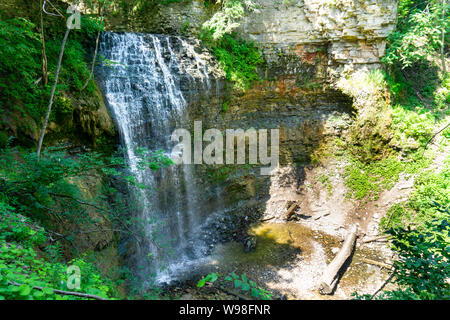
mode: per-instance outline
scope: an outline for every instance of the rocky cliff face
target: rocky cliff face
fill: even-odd
[[[280,156],[281,166],[293,166],[288,174],[281,174],[275,177],[261,176],[256,166],[195,166],[196,176],[203,188],[201,211],[206,215],[220,211],[229,213],[214,222],[218,231],[211,229],[205,230],[205,237],[215,237],[218,241],[231,238],[240,239],[239,229],[245,229],[249,222],[258,220],[267,210],[272,185],[279,189],[279,185],[301,186],[305,179],[304,169],[319,156],[325,143],[336,137],[345,137],[354,122],[352,112],[354,107],[364,108],[363,104],[353,105],[354,96],[344,92],[336,85],[339,78],[355,70],[377,68],[380,64],[380,59],[383,55],[387,36],[396,24],[397,0],[255,0],[258,9],[245,15],[236,30],[243,38],[254,41],[264,54],[266,64],[259,72],[263,80],[245,93],[227,90],[228,85],[211,55],[195,40],[196,53],[208,62],[210,86],[205,87],[204,93],[200,94],[192,90],[192,77],[201,79],[201,72],[194,71],[181,80],[180,88],[188,103],[189,117],[186,126],[192,126],[194,120],[203,120],[203,129],[214,128],[222,129],[280,128]],[[219,8],[218,4],[206,7],[203,1],[191,0],[163,5],[150,0],[141,1],[125,0],[107,20],[107,29],[111,31],[127,31],[170,34],[176,36],[184,36],[198,33],[203,23],[212,17]],[[111,134],[112,123],[99,93],[98,103],[80,103],[71,115],[72,123],[90,137],[98,137]],[[187,65],[182,67],[187,70],[195,63],[195,55],[182,52],[175,47],[174,52]],[[51,128],[58,135],[58,127]],[[5,10],[14,11],[10,5]],[[280,207],[286,202],[283,197]]]
[[[282,162],[308,162],[321,141],[332,136],[345,135],[351,121],[352,98],[342,92],[337,83],[339,79],[358,70],[369,70],[380,67],[380,60],[384,53],[387,37],[396,25],[397,0],[335,0],[331,1],[311,0],[288,0],[284,1],[254,0],[257,8],[242,17],[236,30],[241,37],[255,42],[264,54],[265,64],[259,71],[262,81],[244,94],[233,91],[227,98],[222,90],[215,101],[198,97],[190,108],[192,119],[200,119],[209,124],[225,128],[266,127],[281,127]],[[125,1],[128,5],[121,8],[115,18],[110,19],[108,28],[112,30],[128,30],[181,35],[199,33],[204,23],[220,9],[220,4],[205,6],[203,1],[192,1],[166,4],[150,5],[153,1],[143,1],[140,5]],[[228,111],[221,112],[221,105],[225,101]],[[221,84],[217,88],[224,88],[223,79],[217,79]],[[360,103],[356,108],[363,108]]]
[[[258,8],[247,16],[239,29],[241,34],[259,43],[269,58],[275,60],[279,50],[300,56],[305,60],[310,60],[319,54],[327,54],[328,66],[355,64],[361,65],[378,64],[384,53],[386,38],[396,25],[397,0],[370,0],[366,1],[344,0],[323,1],[319,0],[290,0],[279,3],[269,0],[257,0]]]
[[[214,92],[218,88],[218,94],[189,97],[189,125],[195,120],[203,120],[203,128],[235,129],[262,128],[280,128],[280,165],[293,167],[290,174],[270,178],[259,174],[259,169],[253,166],[196,166],[197,177],[205,187],[203,211],[207,214],[221,208],[227,212],[224,223],[217,223],[218,232],[211,232],[217,236],[228,237],[231,229],[235,239],[241,236],[237,230],[267,213],[272,181],[281,181],[285,184],[301,186],[304,179],[304,167],[315,161],[324,151],[326,143],[337,137],[343,137],[368,129],[366,125],[356,126],[353,114],[354,108],[363,109],[365,104],[353,104],[354,95],[342,92],[337,80],[357,70],[369,70],[379,67],[384,51],[387,37],[396,25],[397,0],[330,0],[289,0],[283,1],[255,0],[257,9],[245,15],[236,31],[243,38],[254,41],[264,54],[266,64],[259,72],[263,80],[245,93],[236,91],[225,92],[225,79],[211,77]],[[219,8],[218,4],[207,7],[200,1],[193,1],[150,6],[149,1],[136,5],[131,1],[119,10],[117,16],[108,21],[108,29],[181,35],[199,33],[204,22],[211,18]],[[383,124],[387,129],[390,120],[386,119]],[[211,69],[217,68],[211,59]],[[374,122],[368,121],[372,128]],[[222,108],[224,102],[228,108]]]
[[[313,61],[317,57],[326,57],[328,66],[333,68],[329,70],[331,76],[343,71],[345,65],[370,66],[377,65],[384,53],[386,38],[395,27],[398,0],[288,0],[284,1],[254,0],[257,9],[245,15],[236,31],[243,37],[255,41],[264,52],[268,63],[278,65],[285,55],[298,57],[304,61]],[[138,4],[132,1],[125,1],[125,5],[119,9],[116,17],[109,20],[109,29],[184,35],[199,32],[204,22],[211,18],[219,8],[218,4],[206,7],[202,1],[193,0],[177,3],[153,5],[151,1],[144,1]]]

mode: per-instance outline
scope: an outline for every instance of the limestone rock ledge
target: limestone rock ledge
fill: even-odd
[[[268,62],[276,62],[280,56],[279,52],[300,56],[305,60],[310,60],[319,54],[326,54],[328,61],[328,76],[332,78],[343,70],[345,65],[356,65],[355,69],[365,65],[369,68],[373,65],[378,66],[385,50],[386,38],[395,27],[398,1],[394,0],[333,0],[329,1],[317,0],[291,0],[280,3],[269,0],[255,0],[259,8],[245,17],[239,29],[240,34],[259,43],[265,53]]]
[[[387,36],[395,28],[398,0],[287,0],[283,1],[263,0],[254,0],[257,9],[243,17],[236,31],[244,38],[255,41],[264,52],[268,64],[279,64],[280,56],[297,56],[304,60],[311,61],[318,55],[325,55],[328,61],[328,80],[335,80],[345,67],[359,69],[363,67],[370,69],[379,66],[380,59],[384,54]],[[207,7],[199,0],[186,1],[164,5],[150,5],[151,1],[147,0],[137,4],[132,1],[124,1],[128,5],[120,8],[116,17],[108,20],[108,29],[180,35],[195,34],[199,32],[203,24],[221,7],[217,4]]]

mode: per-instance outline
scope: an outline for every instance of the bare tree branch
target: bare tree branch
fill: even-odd
[[[76,296],[80,297],[93,299],[100,300],[110,300],[99,296],[83,293],[77,292],[65,291],[56,289],[52,289],[54,293],[62,295],[67,295]],[[8,280],[8,282],[12,285],[16,286],[20,286],[23,285],[12,280]],[[43,291],[43,287],[36,286],[32,286],[33,288],[38,290]]]

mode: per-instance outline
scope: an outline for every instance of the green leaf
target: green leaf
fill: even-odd
[[[212,278],[212,276],[213,275],[209,274],[204,278],[205,282],[210,282]]]
[[[243,282],[237,279],[235,281],[234,279],[234,284],[235,288],[239,289],[240,287],[241,289],[242,283]]]
[[[250,290],[250,285],[247,283],[243,283],[242,288],[242,290],[246,292],[246,291]]]
[[[252,288],[251,291],[251,295],[256,298],[258,298],[259,294],[259,292],[256,288]]]
[[[18,292],[22,289],[20,287],[12,285],[9,285],[8,288],[10,292]]]
[[[211,275],[211,279],[208,281],[213,282],[214,282],[218,279],[218,275],[216,273],[212,273]]]
[[[199,288],[203,287],[206,283],[206,278],[201,279],[198,283],[197,286]]]
[[[32,288],[28,285],[26,284],[24,284],[20,286],[20,295],[23,296],[28,296],[30,293]]]
[[[53,289],[46,287],[45,287],[41,290],[47,295],[53,295],[54,293]]]

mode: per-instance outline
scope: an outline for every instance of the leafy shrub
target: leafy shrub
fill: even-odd
[[[397,105],[393,109],[393,125],[394,129],[393,131],[394,135],[393,140],[395,144],[404,147],[410,146],[409,140],[413,139],[417,144],[416,148],[420,146],[424,147],[434,132],[436,125],[435,120],[431,112],[423,109],[421,110],[416,109],[414,110]]]
[[[209,32],[214,41],[219,40],[227,34],[231,34],[239,25],[239,21],[244,15],[248,11],[252,11],[255,7],[255,3],[251,0],[223,0],[221,9],[214,14],[211,19],[207,21],[203,24],[203,28]]]
[[[441,35],[443,30],[448,30],[448,17],[450,10],[446,10],[446,17],[442,18],[442,11],[444,8],[440,0],[423,1],[401,0],[399,3],[397,29],[388,37],[388,47],[383,61],[388,64],[393,64],[398,63],[403,67],[407,67],[420,60],[427,59],[442,45]]]
[[[227,283],[237,290],[245,294],[249,294],[252,298],[256,299],[269,300],[272,298],[272,294],[267,290],[260,287],[253,281],[248,278],[246,274],[238,275],[233,272],[227,276],[222,279],[215,273],[209,274],[203,278],[198,282],[197,287],[201,288],[207,283],[223,282]]]
[[[0,154],[0,299],[73,299],[73,296],[63,296],[54,293],[53,289],[67,290],[67,267],[75,264],[81,271],[81,287],[79,291],[107,298],[117,297],[117,290],[114,282],[101,274],[86,255],[79,255],[74,259],[66,263],[59,242],[51,239],[49,235],[55,224],[54,220],[61,221],[65,234],[57,240],[66,239],[69,244],[82,225],[98,229],[97,223],[88,210],[93,208],[101,213],[111,223],[113,230],[127,232],[132,237],[131,227],[138,229],[137,221],[127,216],[127,206],[117,189],[107,186],[97,193],[95,198],[88,200],[84,198],[79,186],[74,182],[81,177],[96,174],[111,177],[137,185],[133,178],[127,175],[122,154],[107,157],[94,152],[69,156],[60,147],[48,148],[43,152],[39,162],[36,158],[36,153],[7,147]],[[171,161],[160,152],[154,153],[141,149],[135,152],[139,157],[139,168],[157,170],[161,167],[171,165]],[[64,225],[73,223],[75,227],[74,231],[69,228],[65,230]]]
[[[30,117],[39,125],[44,114],[53,82],[61,44],[62,34],[59,27],[57,32],[50,26],[45,30],[49,32],[46,36],[46,49],[48,64],[49,84],[44,88],[40,79],[42,75],[42,61],[40,36],[35,25],[26,19],[20,18],[15,18],[0,22],[0,109],[2,113],[13,112],[20,112],[25,120]],[[85,62],[86,52],[85,48],[91,45],[91,41],[97,30],[102,27],[94,18],[83,18],[82,23],[83,30],[72,32],[65,49],[58,90],[65,90],[76,96],[83,94],[91,95],[95,88],[92,80],[83,93],[79,92],[89,75],[89,71]]]
[[[395,237],[393,242],[394,248],[399,252],[399,259],[394,262],[394,272],[396,279],[395,281],[401,288],[391,291],[385,292],[385,296],[390,299],[417,299],[424,300],[441,299],[448,300],[450,297],[450,284],[447,282],[450,277],[450,266],[449,262],[450,254],[450,249],[448,245],[450,241],[450,227],[447,219],[434,221],[427,224],[428,231],[424,233],[402,229],[392,229],[387,232]],[[447,218],[450,212],[447,209]]]
[[[225,72],[227,79],[235,83],[236,87],[244,91],[251,87],[255,81],[261,80],[257,72],[258,67],[263,63],[262,57],[257,47],[252,42],[248,42],[242,39],[238,38],[236,34],[226,34],[220,39],[212,44],[212,50],[222,68]]]
[[[7,299],[45,300],[52,299],[75,299],[75,296],[62,296],[54,293],[53,289],[67,290],[67,270],[69,265],[75,265],[81,269],[81,288],[77,291],[101,296],[105,298],[112,297],[117,293],[112,281],[105,278],[100,274],[96,267],[80,258],[70,261],[66,264],[51,258],[51,255],[45,255],[38,249],[42,247],[51,248],[49,247],[60,248],[56,245],[44,245],[49,240],[46,232],[28,217],[17,214],[14,208],[2,199],[0,203],[0,300]],[[44,288],[42,290],[34,287]]]
[[[425,232],[429,231],[426,226],[436,219],[443,220],[446,216],[446,212],[441,208],[447,208],[450,201],[450,172],[449,163],[448,159],[442,171],[438,173],[428,170],[420,172],[415,179],[415,189],[406,202],[398,204],[390,208],[386,216],[381,220],[381,227],[385,230],[394,227],[406,228],[413,225],[417,230]]]
[[[378,300],[448,300],[450,297],[450,284],[448,280],[450,276],[450,267],[449,263],[450,251],[448,244],[450,240],[450,227],[448,221],[448,215],[450,211],[446,209],[447,217],[442,220],[437,220],[427,223],[427,231],[423,233],[416,230],[397,228],[390,229],[387,233],[393,236],[393,247],[398,253],[399,257],[394,263],[394,267],[392,276],[393,282],[397,285],[396,289],[383,292],[377,296],[367,294],[361,295],[354,293],[353,296],[358,299],[370,300],[374,298]]]
[[[25,105],[32,116],[37,118],[41,113],[39,106],[40,96],[44,93],[33,84],[39,77],[40,67],[39,57],[40,55],[39,44],[39,35],[34,31],[35,27],[31,22],[21,18],[16,18],[8,21],[0,21],[0,100],[2,107],[2,112],[5,112],[5,106],[10,106],[11,109],[18,108],[18,101]]]
[[[253,10],[256,7],[252,0],[224,0],[222,4],[221,10],[215,13],[212,18],[203,24],[203,30],[200,37],[204,45],[210,48],[218,60],[225,73],[228,80],[235,82],[236,87],[244,91],[248,89],[255,81],[260,79],[256,69],[264,62],[258,49],[253,42],[249,42],[242,39],[237,36],[234,31],[239,25],[240,18],[244,16],[245,12]]]

